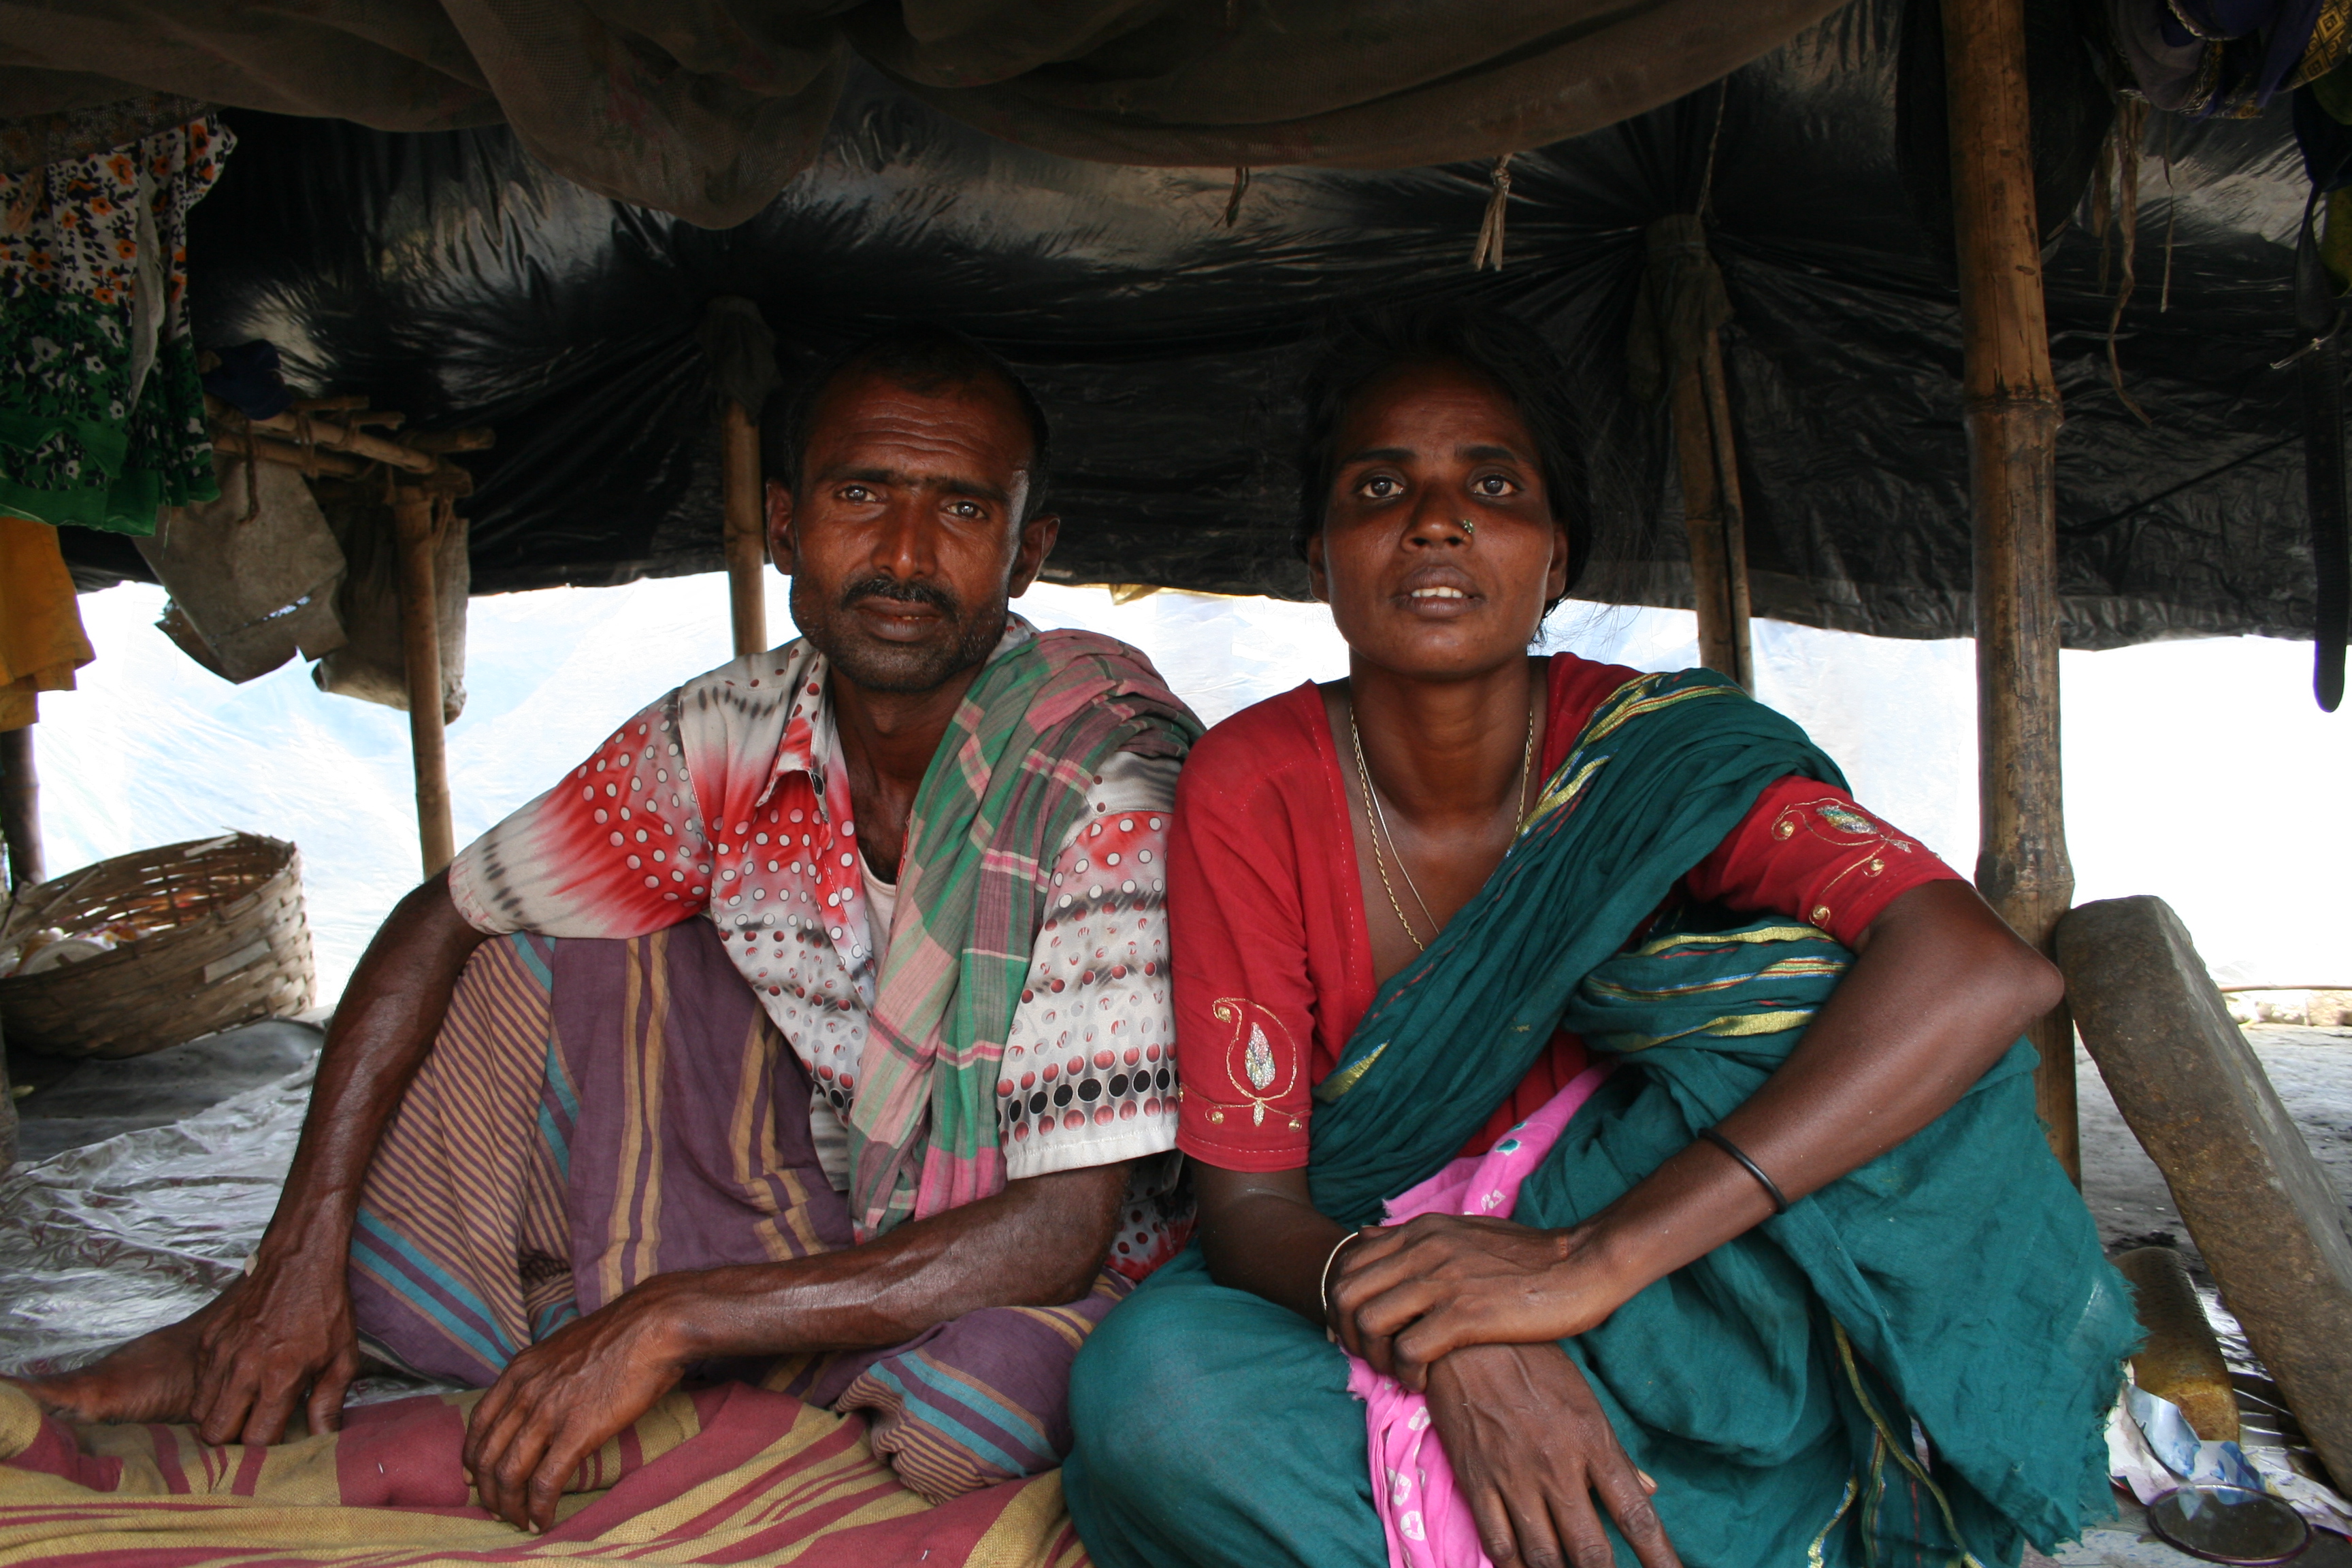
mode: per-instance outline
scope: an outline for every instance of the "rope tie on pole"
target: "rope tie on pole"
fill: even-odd
[[[1496,160],[1490,174],[1492,191],[1484,216],[1472,263],[1474,270],[1487,269],[1501,270],[1504,264],[1504,247],[1507,209],[1511,189],[1510,163],[1517,153],[1506,153]]]

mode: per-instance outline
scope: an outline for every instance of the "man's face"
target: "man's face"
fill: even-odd
[[[772,556],[791,578],[790,605],[794,622],[841,677],[869,690],[906,694],[927,692],[984,661],[1004,632],[1008,599],[1025,592],[1054,542],[1058,520],[1044,516],[1018,525],[1029,491],[1032,437],[1012,392],[992,377],[914,390],[875,372],[853,372],[838,379],[822,399],[803,458],[800,496],[773,482],[766,488]]]

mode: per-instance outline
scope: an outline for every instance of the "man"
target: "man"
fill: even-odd
[[[1085,1331],[1175,1243],[1164,1209],[1175,1121],[1161,872],[1175,772],[1198,724],[1137,652],[1087,633],[1037,633],[1009,612],[1053,546],[1058,521],[1041,510],[1048,431],[1033,395],[1003,362],[954,332],[898,331],[839,357],[767,431],[769,536],[804,639],[693,679],[631,719],[558,785],[499,825],[397,907],[356,971],[335,1016],[283,1200],[243,1280],[191,1318],[34,1392],[84,1419],[195,1420],[205,1441],[278,1442],[299,1404],[315,1430],[331,1429],[362,1357],[489,1389],[469,1418],[465,1458],[486,1509],[542,1530],[573,1470],[689,1372],[730,1369],[836,1409],[871,1412],[873,1445],[931,1498],[1051,1466],[1066,1447],[1066,1366]]]

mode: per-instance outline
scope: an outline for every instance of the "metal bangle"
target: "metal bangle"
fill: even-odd
[[[1336,1332],[1330,1326],[1332,1308],[1329,1293],[1332,1268],[1344,1247],[1351,1242],[1361,1239],[1361,1231],[1350,1231],[1342,1237],[1328,1256],[1321,1271],[1318,1294],[1326,1322],[1327,1340],[1338,1343]]]
[[[1696,1136],[1712,1143],[1735,1159],[1764,1188],[1774,1205],[1777,1215],[1786,1215],[1790,1209],[1789,1202],[1780,1189],[1769,1174],[1744,1152],[1714,1127],[1699,1130]]]

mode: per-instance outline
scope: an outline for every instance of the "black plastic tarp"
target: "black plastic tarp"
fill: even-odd
[[[1907,89],[1898,0],[1864,0],[1727,79],[1653,113],[1514,159],[1504,269],[1474,273],[1469,259],[1492,189],[1486,164],[1391,172],[1256,169],[1227,225],[1234,174],[1083,163],[1013,147],[948,119],[869,74],[853,79],[818,163],[750,223],[717,232],[592,195],[541,170],[503,129],[396,135],[330,121],[232,112],[241,147],[191,226],[193,315],[201,342],[274,342],[305,392],[361,392],[427,427],[492,425],[498,447],[467,457],[476,593],[711,569],[720,564],[716,419],[697,329],[714,297],[755,300],[793,366],[892,317],[940,319],[996,345],[1032,376],[1055,426],[1055,504],[1066,521],[1049,577],[1299,595],[1289,391],[1318,317],[1332,306],[1460,295],[1507,304],[1574,356],[1613,477],[1596,591],[1629,602],[1688,603],[1664,414],[1627,393],[1623,350],[1648,222],[1694,205],[1715,144],[1708,226],[1737,316],[1727,338],[1757,611],[1795,622],[1906,637],[1966,636],[1972,625],[1957,307],[1934,174],[1941,143],[1920,131],[1917,36]],[[2310,635],[2311,565],[2292,375],[2271,365],[2292,347],[2291,247],[2307,190],[2282,104],[2260,120],[2158,123],[2142,169],[2136,292],[2116,350],[2140,422],[2110,385],[2106,341],[2116,268],[2078,222],[2048,252],[2053,352],[2066,409],[2057,476],[2068,644],[2092,647],[2194,634]],[[2036,46],[2043,201],[2073,206],[2110,110],[2063,29]],[[121,544],[79,533],[68,552],[89,573],[144,574]]]

